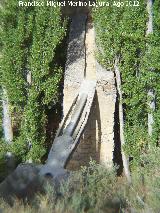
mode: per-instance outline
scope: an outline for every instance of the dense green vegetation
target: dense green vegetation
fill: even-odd
[[[97,37],[96,38],[99,49],[98,54],[98,59],[107,69],[114,70],[115,61],[117,60],[121,74],[123,99],[123,105],[125,120],[125,132],[126,144],[125,149],[129,155],[133,158],[134,165],[140,162],[141,154],[146,152],[149,146],[156,145],[159,139],[160,123],[159,117],[160,103],[159,97],[160,97],[159,83],[160,79],[160,60],[159,56],[160,48],[160,43],[158,38],[160,34],[159,24],[160,16],[158,12],[160,5],[159,1],[155,1],[153,5],[153,34],[146,36],[148,18],[147,9],[147,1],[144,0],[140,2],[139,7],[129,6],[125,6],[117,8],[116,6],[94,8],[93,14]],[[153,89],[156,97],[156,109],[153,113],[154,121],[153,132],[152,137],[149,137],[147,129],[148,123],[148,119],[147,115],[151,110],[148,106],[149,98],[146,92],[151,88]],[[112,5],[113,1],[108,1]]]
[[[47,120],[46,116],[47,110],[54,107],[59,98],[58,88],[62,75],[62,70],[57,61],[57,49],[65,35],[65,27],[66,23],[61,19],[60,7],[19,7],[16,0],[9,1],[3,1],[0,17],[2,21],[1,30],[1,55],[1,85],[7,91],[14,135],[13,142],[9,147],[4,141],[1,141],[1,154],[0,158],[2,158],[7,150],[11,150],[18,156],[24,160],[31,159],[36,162],[40,162],[42,157],[46,151],[45,145],[46,137],[46,128]]]

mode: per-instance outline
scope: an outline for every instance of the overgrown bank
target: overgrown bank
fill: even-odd
[[[62,76],[61,60],[63,60],[63,53],[59,53],[58,49],[66,33],[66,21],[63,20],[59,7],[19,7],[16,0],[2,1],[0,17],[2,21],[0,30],[1,36],[1,100],[6,104],[1,107],[1,112],[3,112],[3,131],[1,131],[0,154],[0,160],[2,164],[6,152],[10,152],[14,153],[19,161],[31,160],[40,163],[42,158],[46,152],[46,136],[48,119],[47,114],[49,110],[56,109],[56,105],[60,98],[59,86],[61,82]],[[7,135],[9,126],[12,135]],[[4,119],[8,119],[8,125],[5,125]]]
[[[123,131],[125,143],[123,147],[128,155],[133,159],[132,163],[134,166],[139,164],[141,160],[141,156],[147,152],[150,147],[157,145],[159,140],[160,122],[159,118],[160,112],[160,100],[159,102],[160,94],[159,86],[160,76],[160,62],[159,58],[160,48],[160,43],[158,38],[160,34],[159,21],[160,17],[158,12],[160,5],[159,1],[154,1],[153,5],[150,1],[140,1],[139,7],[129,6],[125,6],[117,8],[116,6],[93,8],[93,14],[96,31],[96,35],[98,50],[98,60],[108,69],[115,71],[117,67],[120,72],[121,88],[122,97],[119,97],[119,103],[122,104],[123,110],[123,119],[119,119],[124,125]],[[111,6],[113,2],[109,1]]]
[[[137,168],[132,174],[133,179],[132,186],[133,187],[129,186],[125,179],[116,177],[116,171],[111,169],[107,170],[102,165],[98,165],[91,161],[89,167],[84,167],[78,172],[72,175],[67,182],[62,183],[60,187],[54,189],[48,185],[46,189],[47,190],[45,195],[39,195],[33,200],[28,203],[26,199],[25,203],[23,203],[19,200],[15,200],[14,205],[11,207],[4,202],[0,202],[0,208],[4,213],[17,212],[25,212],[23,213],[32,212],[40,212],[73,213],[80,213],[87,212],[98,213],[96,212],[104,213],[102,212],[112,213],[123,212],[128,213],[133,212],[142,213],[151,212],[158,213],[160,210],[159,204],[160,198],[159,189],[160,191],[160,173],[159,162],[160,158],[158,154],[160,149],[150,151],[150,153],[143,157],[143,162],[145,166],[141,168]],[[137,196],[142,199],[145,205],[143,205],[137,197]]]
[[[159,123],[158,119],[159,113],[159,85],[157,84],[159,79],[159,58],[157,57],[159,52],[158,33],[158,25],[155,24],[157,30],[153,36],[146,36],[147,17],[146,2],[139,7],[130,9],[122,8],[117,11],[117,8],[101,8],[95,11],[95,20],[97,31],[97,40],[99,44],[99,60],[104,66],[109,67],[114,70],[115,66],[119,68],[122,81],[122,88],[121,92],[122,96],[119,102],[123,101],[123,105],[124,128],[126,144],[125,148],[128,153],[133,159],[132,163],[135,166],[132,174],[133,180],[133,186],[129,190],[125,181],[117,179],[114,171],[108,171],[101,166],[91,163],[90,168],[83,168],[80,172],[69,180],[58,192],[53,191],[46,196],[42,197],[35,203],[27,207],[20,204],[15,207],[15,211],[42,212],[108,212],[129,211],[132,207],[139,212],[151,212],[148,206],[155,212],[159,212],[159,148],[156,147],[158,140]],[[7,151],[12,151],[22,160],[32,160],[39,163],[44,155],[46,143],[46,112],[55,105],[59,99],[58,92],[58,87],[62,73],[57,62],[56,55],[56,50],[59,43],[64,35],[64,26],[61,19],[59,10],[54,13],[48,9],[30,9],[22,11],[15,10],[19,16],[13,16],[8,20],[13,4],[9,9],[6,16],[3,14],[3,23],[9,28],[2,28],[2,45],[3,49],[2,54],[2,81],[3,91],[5,103],[9,106],[7,109],[11,118],[13,129],[13,140],[11,136],[9,140],[2,141],[2,159]],[[152,116],[154,122],[152,134],[148,133],[148,115]],[[137,199],[137,193],[144,202],[146,206],[142,206]],[[155,109],[150,109],[150,103],[156,101],[156,105]],[[14,210],[4,205],[5,211],[9,212]],[[156,12],[158,3],[154,3]],[[149,98],[149,92],[154,95]]]

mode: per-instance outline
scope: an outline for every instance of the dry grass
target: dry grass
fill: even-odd
[[[159,213],[160,211],[159,202],[160,204],[160,172],[159,163],[160,157],[158,156],[159,150],[155,151],[143,158],[145,162],[145,166],[138,169],[132,173],[133,179],[133,184],[132,188],[128,186],[124,178],[117,178],[114,170],[107,170],[102,166],[98,165],[91,161],[90,166],[88,167],[83,167],[82,170],[71,176],[68,181],[64,183],[56,190],[52,187],[48,185],[46,188],[46,195],[37,195],[34,200],[27,204],[27,201],[23,203],[16,199],[13,206],[11,207],[4,202],[0,202],[0,207],[4,213],[32,213],[36,212],[41,213],[47,212],[48,213],[81,213],[85,212],[92,213],[116,213],[120,212],[122,213],[130,213],[132,208],[136,213],[144,212],[142,213],[150,212]],[[137,199],[137,195],[146,203],[145,207],[140,204]],[[146,209],[150,207],[150,210]]]

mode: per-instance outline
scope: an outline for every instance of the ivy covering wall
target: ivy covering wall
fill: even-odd
[[[118,65],[121,73],[123,100],[123,110],[125,118],[124,120],[125,126],[125,138],[126,142],[125,149],[129,156],[133,157],[133,164],[140,162],[141,154],[146,152],[148,148],[153,145],[157,145],[160,128],[160,91],[159,87],[160,77],[160,59],[159,55],[160,51],[160,42],[158,38],[160,35],[160,15],[157,10],[160,6],[160,2],[155,0],[153,7],[153,25],[154,27],[152,35],[146,36],[148,18],[147,9],[147,0],[140,1],[139,6],[126,6],[118,7],[113,4],[113,1],[109,0],[110,6],[94,8],[93,11],[94,22],[96,30],[96,39],[98,50],[98,60],[108,69],[114,71],[115,60],[118,60]],[[148,101],[147,90],[153,87],[156,99],[156,109],[153,113],[154,117],[153,136],[149,137],[147,129],[148,121],[147,115],[150,110],[148,106]]]
[[[46,111],[54,106],[59,100],[58,90],[62,74],[62,69],[57,62],[56,50],[62,41],[65,35],[66,22],[62,19],[60,9],[59,7],[19,7],[17,0],[11,0],[9,1],[4,1],[2,5],[0,17],[2,21],[1,32],[1,44],[2,48],[1,55],[1,69],[0,73],[1,77],[1,85],[6,89],[9,101],[10,111],[12,118],[12,125],[14,134],[14,138],[12,144],[8,146],[2,138],[1,143],[1,159],[8,149],[24,160],[32,159],[35,162],[40,162],[42,157],[46,151],[46,115]]]

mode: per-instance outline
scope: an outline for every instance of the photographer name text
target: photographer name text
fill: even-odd
[[[92,1],[76,1],[78,2],[70,1],[65,1],[65,0],[60,2],[50,1],[34,1],[30,2],[26,1],[19,1],[18,4],[21,7],[41,7],[45,6],[56,7],[63,7],[67,6],[74,7],[106,7],[113,6],[118,7],[129,6],[138,7],[140,3],[136,0],[130,1],[113,1],[112,3],[105,1],[94,2]]]

